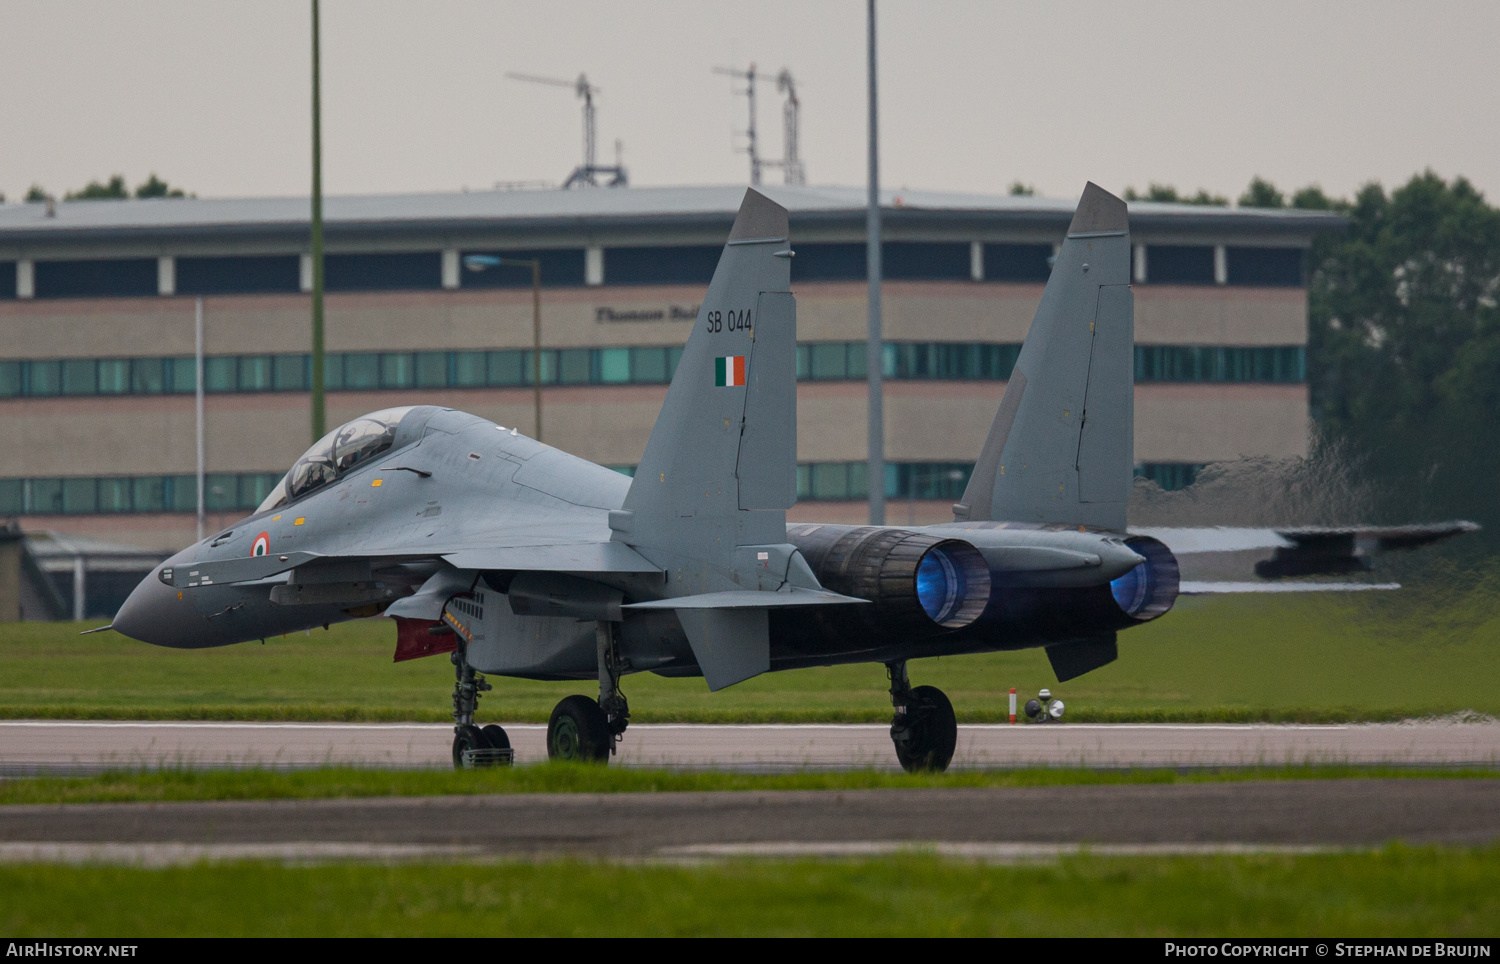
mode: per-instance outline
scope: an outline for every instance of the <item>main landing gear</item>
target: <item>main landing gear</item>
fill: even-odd
[[[547,734],[548,755],[550,759],[574,762],[604,763],[615,753],[618,742],[628,726],[629,709],[627,700],[619,687],[620,678],[626,667],[619,653],[614,623],[602,620],[597,623],[596,638],[599,670],[600,696],[598,701],[582,695],[568,696],[556,706],[550,718]]]
[[[455,769],[465,769],[512,764],[513,751],[504,728],[494,724],[479,727],[474,724],[474,717],[481,693],[491,690],[492,686],[467,663],[465,645],[460,637],[459,647],[452,653],[451,660],[455,667],[456,682],[453,695],[455,731],[452,753]]]
[[[956,717],[951,703],[941,690],[932,686],[911,687],[905,660],[886,663],[890,683],[890,694],[895,713],[890,732],[899,762],[907,772],[942,772],[948,767],[956,748],[957,732]]]

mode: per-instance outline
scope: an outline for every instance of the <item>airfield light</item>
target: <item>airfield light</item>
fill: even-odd
[[[1043,718],[1043,712],[1040,702],[1036,699],[1029,699],[1023,708],[1028,719],[1035,722]]]
[[[1063,701],[1059,700],[1053,700],[1047,712],[1053,720],[1060,720],[1063,715],[1065,707]]]
[[[541,324],[540,315],[540,258],[525,259],[476,254],[463,256],[462,262],[466,269],[476,273],[505,266],[524,267],[531,269],[533,296],[533,351],[534,439],[542,442]]]
[[[487,255],[465,255],[462,260],[465,267],[472,272],[481,272],[491,267],[499,267],[503,260],[498,257]]]

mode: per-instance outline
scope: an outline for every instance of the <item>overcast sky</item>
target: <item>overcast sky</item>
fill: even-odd
[[[1468,177],[1494,199],[1500,191],[1500,86],[1494,66],[1500,2],[1225,2],[1025,3],[880,0],[882,182],[889,187],[1000,193],[1017,178],[1052,196],[1075,196],[1088,178],[1116,191],[1157,181],[1234,196],[1258,173],[1286,189],[1311,183],[1345,196],[1369,179],[1395,184],[1424,168]],[[599,88],[600,161],[609,162],[620,138],[632,184],[744,183],[748,163],[732,150],[747,109],[715,64],[792,70],[803,102],[802,151],[810,184],[865,184],[865,6],[862,0],[619,0],[612,2],[433,0],[325,0],[323,5],[324,175],[328,194],[489,189],[496,181],[561,181],[581,157],[580,109],[572,91],[504,79],[506,70],[573,78],[582,70]],[[199,0],[0,0],[0,190],[14,201],[34,182],[58,193],[119,171],[134,185],[152,171],[203,196],[306,194],[309,177],[309,3],[305,0],[206,3]],[[764,156],[782,153],[780,100],[773,84],[764,84],[759,111]]]

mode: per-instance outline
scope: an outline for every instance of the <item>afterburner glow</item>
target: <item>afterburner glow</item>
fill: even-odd
[[[936,547],[925,554],[918,567],[916,578],[916,587],[918,599],[923,609],[935,622],[942,624],[950,621],[964,600],[966,587],[962,569],[956,566],[943,549]]]
[[[1131,614],[1136,613],[1145,601],[1149,586],[1149,566],[1143,563],[1110,582],[1110,588],[1114,599],[1124,612]]]

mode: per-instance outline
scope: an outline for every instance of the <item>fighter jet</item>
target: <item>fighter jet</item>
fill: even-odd
[[[546,740],[551,758],[604,762],[614,752],[631,715],[620,684],[631,673],[702,677],[713,691],[772,670],[876,661],[888,667],[895,753],[907,770],[943,770],[956,750],[956,718],[950,700],[936,687],[911,684],[909,659],[1044,646],[1060,681],[1117,659],[1116,633],[1165,615],[1182,589],[1177,559],[1162,537],[1126,528],[1133,464],[1133,320],[1126,204],[1091,183],[1084,192],[954,521],[934,526],[787,525],[796,490],[795,302],[790,287],[791,248],[786,210],[752,189],[747,191],[635,476],[630,479],[477,416],[430,405],[377,411],[339,427],[306,451],[255,514],[169,558],[135,589],[111,624],[118,632],[157,645],[192,648],[232,644],[383,613],[396,623],[396,661],[447,652],[455,667],[453,758],[456,766],[504,762],[511,751],[503,728],[474,722],[485,674],[549,680],[598,680],[599,696],[569,695],[552,712]],[[1235,536],[1277,547],[1281,575],[1345,571],[1379,548],[1404,548],[1461,530],[1322,530]],[[1220,536],[1197,531],[1198,550]]]

